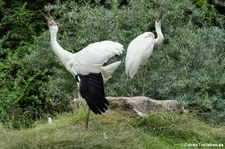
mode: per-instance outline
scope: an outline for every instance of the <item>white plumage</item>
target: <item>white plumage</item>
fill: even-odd
[[[112,75],[115,71],[115,69],[116,71],[121,63],[121,61],[116,61],[118,62],[115,62],[106,66],[101,67],[101,71],[103,78],[104,82],[108,81],[112,76]]]
[[[73,61],[72,67],[71,67],[74,72],[79,74],[86,75],[90,73],[97,73],[101,72],[101,67],[102,69],[103,64],[107,62],[109,58],[110,58],[115,55],[119,55],[122,54],[123,50],[124,50],[122,45],[120,43],[111,41],[101,41],[103,42],[99,42],[88,45],[87,47],[76,53],[73,59],[70,60]]]
[[[107,62],[109,58],[113,57],[113,56],[122,54],[124,50],[123,45],[117,42],[111,41],[103,41],[90,44],[86,47],[80,51],[76,53],[72,53],[63,49],[59,44],[56,39],[58,28],[56,25],[52,26],[49,25],[51,38],[51,45],[54,52],[59,58],[69,72],[74,76],[78,74],[86,75],[90,73],[100,73],[103,67],[107,67],[102,65]],[[115,65],[111,65],[112,67],[108,66],[107,70],[112,71],[108,68],[112,68],[115,72],[115,68],[119,66],[115,67]],[[106,70],[105,70],[103,74],[105,74]],[[106,78],[108,77],[103,77]]]
[[[132,41],[129,45],[128,48],[125,61],[126,71],[126,73],[131,77],[129,78],[133,78],[134,76],[137,72],[140,66],[141,65],[145,65],[147,62],[149,58],[152,53],[154,46],[155,38],[153,33],[149,32],[146,32],[138,36],[134,39]]]
[[[104,66],[102,65],[108,61],[108,59],[116,55],[120,55],[124,51],[123,47],[120,43],[112,41],[107,41],[109,40],[93,43],[88,45],[88,46],[76,53],[72,53],[63,49],[57,41],[57,37],[58,27],[55,22],[49,14],[49,16],[45,16],[48,22],[51,40],[51,45],[54,52],[66,68],[74,77],[79,87],[80,94],[85,100],[89,106],[88,111],[85,128],[88,128],[88,124],[90,112],[91,109],[94,114],[100,114],[106,111],[108,108],[109,103],[105,97],[104,87],[103,82],[109,79],[114,72],[119,66],[121,62],[120,61]]]
[[[132,40],[127,49],[126,57],[125,61],[125,65],[126,73],[131,79],[134,77],[141,65],[146,65],[148,61],[148,60],[151,55],[153,51],[154,46],[158,45],[163,42],[164,38],[164,37],[161,30],[161,22],[162,12],[155,22],[155,27],[157,35],[157,38],[155,38],[154,34],[151,32],[146,32],[138,36],[134,39]],[[144,95],[144,80],[145,70],[144,68],[143,79],[143,84],[142,95]],[[131,94],[133,97],[133,92]]]

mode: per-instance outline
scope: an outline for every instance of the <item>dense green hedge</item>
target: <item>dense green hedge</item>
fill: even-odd
[[[165,40],[163,44],[155,49],[149,61],[145,87],[146,91],[145,95],[152,98],[165,100],[166,99],[175,99],[184,104],[184,106],[193,110],[200,114],[207,120],[211,120],[212,123],[224,121],[225,91],[225,62],[224,58],[225,54],[225,46],[224,17],[218,14],[206,5],[200,8],[189,1],[181,2],[174,0],[159,0],[161,1],[147,0],[139,1],[132,0],[127,4],[122,6],[120,1],[106,1],[106,4],[90,4],[70,2],[45,5],[45,11],[51,11],[51,14],[55,17],[59,27],[58,39],[62,47],[72,52],[78,51],[91,43],[106,39],[120,42],[126,48],[131,40],[139,34],[146,31],[154,31],[154,22],[160,11],[164,12],[162,24],[162,29],[165,36]],[[9,36],[4,36],[0,41],[1,54],[0,71],[0,79],[1,83],[0,96],[0,108],[1,114],[0,119],[4,122],[7,118],[15,120],[12,126],[17,127],[26,123],[28,127],[32,122],[31,118],[35,119],[40,117],[47,113],[51,114],[68,110],[70,100],[77,96],[77,88],[73,78],[66,70],[53,53],[50,46],[49,39],[49,31],[47,30],[37,37],[32,35],[33,41],[19,46],[15,50],[10,46],[7,48],[2,46]],[[129,96],[130,92],[130,82],[124,71],[124,63],[106,85],[106,92],[107,96]],[[24,9],[20,15],[24,21],[29,17],[29,23],[36,14],[27,10],[24,4],[19,10]],[[136,77],[135,89],[134,94],[141,95],[141,69]],[[43,19],[34,24],[44,24],[47,28],[47,23]],[[120,59],[124,62],[125,52],[123,55],[112,60]],[[32,27],[27,33],[35,35]],[[21,32],[18,40],[23,41]],[[22,25],[14,33],[21,31]],[[15,24],[19,24],[19,19]]]

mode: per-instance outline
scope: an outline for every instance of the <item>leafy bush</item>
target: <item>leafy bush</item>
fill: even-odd
[[[147,67],[148,71],[145,84],[146,91],[145,95],[157,99],[173,99],[177,100],[193,110],[196,111],[211,122],[223,122],[224,120],[225,92],[224,88],[225,84],[224,72],[225,66],[224,55],[225,57],[224,44],[225,33],[223,31],[224,17],[218,16],[217,23],[212,25],[212,19],[207,17],[208,9],[204,8],[200,9],[189,1],[181,2],[173,0],[168,1],[164,0],[157,1],[147,0],[139,2],[134,0],[130,0],[128,5],[121,7],[119,2],[110,3],[110,7],[104,7],[100,5],[85,5],[81,6],[77,3],[73,2],[60,3],[45,6],[45,10],[51,12],[59,27],[58,39],[63,48],[72,52],[77,52],[89,44],[95,42],[103,40],[112,40],[120,42],[126,48],[131,40],[141,33],[147,31],[154,31],[154,22],[161,10],[165,11],[162,23],[162,28],[165,38],[163,45],[155,48]],[[15,53],[7,49],[3,49],[5,58],[1,65],[1,74],[0,78],[3,83],[0,90],[3,100],[0,101],[2,104],[1,111],[7,111],[9,109],[20,109],[21,115],[30,123],[29,118],[37,118],[41,116],[45,113],[51,113],[64,111],[69,109],[69,102],[77,93],[77,88],[72,77],[61,64],[51,50],[49,40],[49,31],[45,31],[40,37],[34,37],[34,43],[18,48]],[[106,92],[107,96],[130,96],[130,79],[126,76],[123,64],[119,69],[114,75],[106,84]],[[140,73],[142,72],[142,67],[135,79],[134,95],[140,95],[141,85]],[[124,62],[125,52],[122,56],[117,57],[110,61],[115,61],[119,59]],[[44,22],[44,19],[39,22]]]
[[[31,37],[36,35],[36,27],[40,25],[35,17],[35,13],[31,11],[26,8],[26,3],[23,4],[23,5],[7,11],[7,12],[4,16],[1,21],[2,21],[0,28],[3,34],[1,34],[1,36],[5,36],[7,37],[2,46],[5,47],[11,48],[12,49],[18,46],[23,45],[27,42],[29,42],[33,39]]]
[[[141,3],[134,1],[130,1],[129,5],[119,10],[115,7],[110,10],[97,6],[93,8],[88,6],[77,8],[76,4],[67,4],[67,8],[56,5],[47,8],[56,10],[61,16],[59,22],[70,22],[59,28],[64,31],[63,36],[65,44],[69,44],[67,49],[76,49],[75,52],[90,43],[106,39],[114,40],[123,43],[125,48],[133,38],[144,31],[154,30],[154,21],[157,17],[160,10],[164,10],[165,14],[162,25],[162,28],[166,38],[163,45],[155,49],[152,56],[149,61],[147,81],[145,85],[147,89],[146,95],[157,99],[175,99],[183,103],[188,107],[196,110],[200,113],[217,118],[220,122],[224,120],[223,116],[219,113],[224,112],[221,107],[225,106],[224,97],[224,53],[224,33],[219,25],[224,23],[224,18],[218,17],[218,27],[211,26],[211,19],[207,18],[208,9],[204,8],[200,9],[195,7],[191,2],[181,3],[174,1],[166,1],[162,0],[157,3],[153,1],[144,1]],[[106,93],[110,96],[129,96],[130,90],[130,84],[128,79],[124,72],[123,65],[116,73],[112,79],[106,85]],[[140,94],[140,88],[141,82],[136,83],[136,95]],[[64,13],[68,8],[77,11],[72,11],[68,14]]]

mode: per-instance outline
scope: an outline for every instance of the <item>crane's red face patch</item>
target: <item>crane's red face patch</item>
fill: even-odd
[[[48,20],[48,25],[51,26],[56,26],[56,24],[54,20]]]

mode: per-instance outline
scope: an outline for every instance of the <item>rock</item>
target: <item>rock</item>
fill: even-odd
[[[138,96],[134,97],[107,97],[110,103],[110,107],[114,108],[115,107],[120,107],[133,109],[134,108],[141,112],[145,113],[149,113],[157,110],[162,109],[162,108],[171,110],[181,112],[183,111],[183,109],[180,103],[179,103],[175,100],[157,100],[151,99],[147,97],[143,96]]]
[[[147,114],[154,111],[161,109],[165,109],[179,112],[184,113],[188,113],[188,110],[185,110],[180,103],[179,103],[175,100],[157,100],[151,99],[147,97],[143,96],[136,96],[134,97],[106,97],[108,100],[110,104],[110,108],[117,108],[132,109],[136,109],[134,110],[144,113],[142,114]],[[74,109],[78,108],[80,104],[84,102],[84,100],[82,99],[74,99],[71,103],[71,104],[73,108]]]

